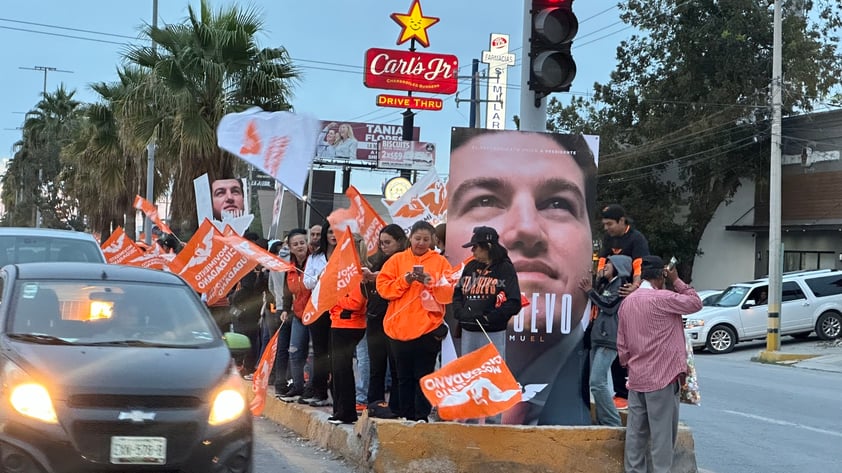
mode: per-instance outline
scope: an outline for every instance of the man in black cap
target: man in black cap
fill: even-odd
[[[679,418],[679,390],[686,373],[687,363],[682,315],[702,310],[702,302],[694,289],[679,279],[674,267],[666,268],[660,257],[647,255],[641,259],[641,285],[620,304],[617,346],[620,362],[628,368],[629,407],[625,442],[624,469],[625,473],[647,473],[647,446],[651,454],[650,472],[669,473],[671,468]],[[664,289],[666,279],[670,281],[675,291]]]

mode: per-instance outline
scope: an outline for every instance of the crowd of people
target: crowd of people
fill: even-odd
[[[333,409],[332,424],[351,424],[366,408],[371,416],[428,422],[435,415],[418,382],[440,365],[442,341],[451,331],[457,354],[464,355],[492,343],[524,389],[530,399],[497,416],[463,421],[487,423],[621,426],[626,412],[626,471],[646,471],[648,461],[655,471],[668,471],[678,423],[678,390],[687,369],[681,315],[698,311],[702,304],[694,290],[678,278],[675,268],[650,254],[648,242],[621,205],[611,204],[596,212],[593,185],[594,162],[583,139],[567,135],[505,136],[481,130],[469,130],[454,138],[450,179],[448,183],[451,239],[457,239],[445,259],[446,228],[419,220],[408,231],[392,223],[379,232],[377,253],[370,256],[360,235],[355,236],[363,281],[305,325],[302,314],[337,245],[337,235],[328,223],[286,231],[282,240],[267,241],[248,231],[243,236],[293,264],[295,270],[274,274],[259,267],[241,280],[229,297],[210,308],[222,331],[245,333],[253,347],[241,360],[247,378],[274,333],[278,332],[275,366],[271,382],[280,400]],[[243,207],[237,179],[214,184],[213,201],[214,215]],[[603,234],[597,261],[591,257],[590,213],[601,218]],[[353,135],[347,124],[326,126],[324,140],[334,146]],[[439,283],[467,256],[459,278],[449,284]],[[559,318],[553,318],[556,294],[569,299]],[[532,317],[524,316],[522,300],[530,300]],[[540,343],[531,343],[524,333],[541,333]],[[528,154],[533,165],[528,169],[516,164]],[[573,158],[559,161],[559,152]]]
[[[492,343],[505,360],[509,320],[521,311],[521,288],[517,271],[496,229],[488,226],[474,227],[470,240],[461,245],[472,253],[455,284],[437,284],[453,268],[444,256],[445,229],[418,220],[407,233],[397,224],[386,225],[378,234],[378,251],[371,257],[361,236],[354,235],[363,280],[307,326],[300,318],[338,242],[330,223],[286,231],[283,240],[266,241],[252,234],[244,235],[293,264],[296,270],[278,273],[258,269],[241,280],[228,299],[233,329],[250,337],[254,349],[244,358],[244,369],[251,370],[274,332],[279,331],[272,383],[279,400],[334,409],[329,423],[353,424],[364,409],[372,416],[428,422],[433,408],[421,391],[419,380],[437,369],[443,338],[452,330],[458,342],[457,351],[464,355]],[[677,434],[679,388],[687,367],[681,314],[697,312],[702,305],[694,289],[680,280],[675,269],[649,253],[647,239],[634,228],[623,207],[615,204],[601,209],[604,236],[594,274],[578,280],[578,289],[593,307],[584,342],[590,352],[587,383],[594,408],[593,424],[622,427],[621,410],[627,413],[626,472],[646,471],[648,460],[656,471],[668,471]],[[465,422],[502,423],[503,415]]]

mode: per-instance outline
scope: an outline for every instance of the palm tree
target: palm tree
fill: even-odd
[[[291,85],[299,75],[284,48],[259,48],[255,38],[263,27],[263,21],[255,10],[236,6],[224,7],[213,13],[206,0],[202,1],[198,12],[190,5],[184,22],[160,28],[146,27],[143,33],[157,44],[157,48],[133,47],[125,55],[126,61],[150,73],[127,97],[120,117],[130,127],[132,136],[148,139],[155,135],[159,146],[155,162],[162,161],[161,168],[172,172],[173,220],[192,229],[196,227],[196,213],[192,180],[206,172],[211,180],[221,177],[240,175],[244,166],[233,156],[219,149],[217,145],[216,129],[223,115],[257,105],[266,110],[288,110]]]
[[[119,120],[119,113],[128,91],[144,79],[144,74],[136,68],[124,68],[118,71],[119,81],[114,83],[96,83],[90,86],[100,97],[100,102],[84,106],[82,123],[70,144],[62,150],[63,169],[61,174],[66,193],[77,200],[82,213],[86,216],[88,225],[106,238],[115,226],[123,226],[129,235],[135,235],[135,211],[132,207],[133,197],[141,191],[143,168],[142,145],[130,135],[126,135]]]
[[[27,113],[23,128],[22,138],[16,145],[16,151],[8,172],[4,179],[3,201],[14,214],[13,223],[17,225],[29,225],[33,223],[35,208],[40,210],[44,227],[67,228],[67,207],[60,190],[61,184],[55,181],[61,167],[59,156],[60,149],[71,137],[80,103],[73,98],[75,91],[68,91],[62,83],[53,93],[45,94],[33,110]],[[22,192],[14,192],[18,188]]]

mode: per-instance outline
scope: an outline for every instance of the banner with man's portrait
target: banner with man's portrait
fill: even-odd
[[[495,228],[517,271],[521,290],[530,304],[510,320],[507,332],[506,362],[525,391],[524,400],[504,413],[502,422],[514,424],[563,425],[591,425],[586,375],[587,353],[583,346],[589,308],[588,297],[576,286],[580,279],[589,275],[592,264],[592,240],[590,218],[594,214],[599,137],[499,130],[452,128],[450,174],[447,184],[448,205],[446,254],[451,264],[456,265],[470,255],[470,248],[461,247],[470,240],[474,226],[490,226]]]

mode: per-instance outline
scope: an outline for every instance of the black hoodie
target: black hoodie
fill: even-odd
[[[480,324],[488,332],[498,332],[506,329],[510,318],[521,310],[521,294],[516,272],[510,259],[507,258],[489,265],[473,260],[468,263],[464,269],[461,277],[454,289],[452,309],[463,330],[481,332]]]

